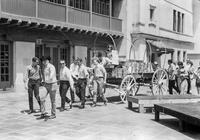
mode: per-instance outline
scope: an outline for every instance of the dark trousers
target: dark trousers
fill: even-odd
[[[41,106],[40,100],[39,93],[40,80],[35,80],[29,79],[28,84],[28,94],[29,104],[29,108],[32,112],[33,110],[33,93],[34,91],[34,95],[36,99],[38,102],[39,106]]]
[[[180,91],[178,87],[176,85],[176,81],[174,80],[169,80],[169,85],[168,86],[169,90],[169,94],[173,94],[173,89],[177,90],[175,91],[179,93],[180,93]]]
[[[81,105],[85,105],[85,93],[87,81],[86,79],[78,79],[76,89],[77,94],[81,100]]]
[[[191,86],[191,80],[189,76],[187,80],[188,85],[187,94],[190,94]]]
[[[77,85],[78,80],[77,80],[74,78],[73,77],[74,82],[74,86],[76,90],[75,89],[75,93],[74,92],[70,87],[70,93],[72,102],[76,101],[75,100],[75,94],[76,92],[76,94],[81,101],[81,94],[80,96],[79,92],[77,87],[76,89]]]
[[[70,86],[70,83],[67,81],[60,81],[60,85],[59,89],[61,100],[61,108],[63,108],[64,110],[65,106],[65,102],[69,103],[70,101],[70,100],[66,95],[68,90]]]

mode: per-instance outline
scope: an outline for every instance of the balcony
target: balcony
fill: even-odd
[[[98,29],[104,31],[111,31],[117,33],[121,33],[122,31],[122,20],[120,19],[104,15],[95,13],[90,11],[79,9],[66,5],[58,4],[41,0],[1,0],[1,14],[12,15],[16,17],[20,17],[27,18],[27,20],[32,19],[49,21],[50,25],[52,20],[53,23],[61,23],[67,26],[70,25],[74,25],[84,29],[87,27],[87,29]]]

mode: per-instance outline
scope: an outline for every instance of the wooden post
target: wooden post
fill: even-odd
[[[92,4],[92,0],[89,0],[89,4],[90,16],[90,27],[92,27],[92,6],[93,8]]]
[[[186,124],[183,120],[179,120],[179,130],[182,132],[186,131],[185,130]]]
[[[110,7],[109,12],[109,29],[112,30],[112,0],[108,1],[110,2],[109,6],[110,4],[109,9]]]
[[[155,121],[159,121],[159,112],[160,111],[156,110],[156,108],[153,108],[155,109]]]
[[[66,15],[65,19],[66,17],[66,22],[68,22],[68,18],[69,8],[68,6],[69,2],[70,1],[66,0]]]
[[[38,0],[36,0],[36,10],[35,13],[36,11],[35,15],[36,13],[36,18],[38,18]]]
[[[132,109],[132,102],[128,101],[128,108],[131,109]]]
[[[144,105],[143,104],[139,104],[139,113],[144,113],[145,112],[144,107]]]

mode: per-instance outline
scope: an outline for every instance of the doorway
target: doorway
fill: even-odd
[[[49,56],[51,57],[51,61],[49,62],[51,63],[55,66],[57,75],[58,76],[60,69],[59,62],[60,60],[64,60],[66,61],[66,65],[69,66],[70,64],[70,49],[69,45],[65,44],[54,44],[46,43],[48,44],[36,45],[35,52],[35,56],[39,58],[41,58],[43,56]]]
[[[11,87],[12,75],[13,77],[12,70],[12,64],[10,63],[12,63],[11,59],[12,61],[12,49],[10,43],[11,42],[4,41],[0,41],[0,89],[10,88]]]

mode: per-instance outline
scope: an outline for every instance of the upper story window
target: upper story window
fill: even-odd
[[[81,9],[85,10],[89,10],[89,0],[69,0],[69,6],[70,6]]]
[[[109,0],[92,0],[92,8],[93,6],[92,10],[93,12],[105,15],[109,15],[110,11],[109,13],[109,9],[110,5]]]
[[[184,15],[185,17],[184,13],[178,12],[180,11],[173,10],[173,31],[179,32],[182,33],[184,32]]]
[[[66,4],[66,0],[44,0],[46,1],[59,4],[65,5]]]
[[[150,6],[150,21],[154,21],[155,20],[154,17],[156,7],[151,5]]]

